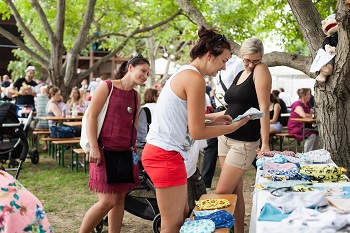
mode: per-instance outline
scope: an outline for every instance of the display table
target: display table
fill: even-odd
[[[235,208],[237,200],[237,196],[234,194],[205,194],[201,196],[200,200],[211,199],[227,199],[230,203],[231,205],[228,207],[219,210],[225,210],[229,212],[229,213],[233,215]],[[215,230],[214,233],[228,233],[230,229],[228,228],[221,228]],[[196,206],[194,209],[194,210],[199,211],[198,207]],[[193,219],[193,212],[190,217],[192,221]]]
[[[252,207],[251,214],[250,227],[249,232],[252,233],[263,233],[266,226],[272,227],[276,224],[276,228],[280,222],[264,221],[258,221],[258,220],[261,210],[265,204],[269,196],[272,196],[268,190],[261,190],[255,187],[252,199]],[[335,183],[331,182],[327,182],[325,183],[314,183],[314,186],[338,188],[336,187],[350,186],[350,182],[341,182]],[[257,169],[255,184],[267,182],[270,181],[266,178],[262,177],[263,171],[258,166],[258,171]],[[311,165],[309,166],[316,165],[314,166],[327,165],[325,164],[304,164],[307,165]],[[330,165],[335,165],[332,161],[331,163],[327,163]]]

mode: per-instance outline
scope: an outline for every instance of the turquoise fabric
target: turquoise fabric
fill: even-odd
[[[260,215],[258,219],[258,221],[270,221],[279,222],[284,219],[288,217],[291,214],[282,214],[281,210],[280,210],[276,208],[270,204],[266,202],[262,209]]]
[[[211,220],[207,219],[203,219],[201,220],[188,221],[184,222],[184,223],[180,230],[180,233],[212,233],[215,229],[215,223]]]

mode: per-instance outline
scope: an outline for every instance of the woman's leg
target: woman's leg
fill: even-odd
[[[216,190],[216,194],[232,194],[232,193],[237,195],[237,201],[234,214],[235,218],[235,222],[234,226],[235,226],[234,232],[243,233],[244,231],[244,223],[245,209],[245,205],[243,197],[243,182],[242,177],[246,170],[244,170],[237,168],[225,163],[222,170],[218,183]]]
[[[79,233],[90,233],[98,224],[109,211],[110,210],[114,207],[115,203],[115,194],[98,193],[98,202],[93,205],[86,213],[84,217],[80,228]]]
[[[125,199],[126,193],[119,193],[114,196],[115,204],[113,208],[108,212],[108,232],[111,233],[118,233],[122,230],[121,229],[124,213],[124,209]]]
[[[185,185],[163,188],[156,188],[156,195],[157,201],[161,216],[161,233],[178,233],[187,215],[186,208],[188,212],[187,197],[187,185]]]
[[[234,230],[235,233],[244,233],[244,227],[245,209],[245,203],[243,193],[243,180],[241,177],[240,181],[237,186],[233,193],[237,195],[237,202],[235,208],[234,215],[235,219]]]

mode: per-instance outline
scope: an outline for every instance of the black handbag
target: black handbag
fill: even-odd
[[[122,183],[133,183],[135,182],[133,174],[133,157],[132,152],[131,150],[117,151],[111,151],[104,149],[103,148],[105,158],[106,168],[107,180],[107,184]]]
[[[97,140],[102,149],[104,153],[106,168],[107,184],[130,183],[135,183],[133,172],[133,152],[134,150],[132,142],[134,129],[135,119],[137,107],[136,104],[136,95],[134,91],[134,108],[133,123],[131,129],[130,150],[114,151],[106,150],[102,143],[100,139]]]

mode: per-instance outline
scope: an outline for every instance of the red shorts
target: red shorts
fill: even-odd
[[[163,188],[177,186],[187,184],[187,174],[183,158],[179,152],[173,151],[167,151],[163,149],[153,145],[146,143],[142,155],[142,164],[153,183],[156,188]]]

